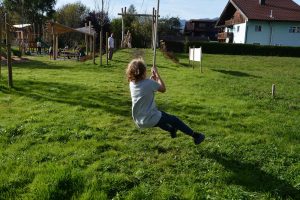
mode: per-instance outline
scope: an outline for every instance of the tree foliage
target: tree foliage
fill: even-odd
[[[176,36],[177,35],[180,33],[180,21],[178,17],[174,17],[168,18],[166,17],[159,20],[159,30],[158,30],[160,35]]]
[[[103,22],[103,30],[102,34],[103,42],[105,42],[105,36],[106,32],[110,32],[110,20],[106,12],[102,14],[101,10],[100,12],[92,11],[94,12],[89,12],[87,16],[85,18],[81,23],[81,26],[84,26],[86,22],[88,24],[90,20],[93,27],[97,34],[96,35],[96,48],[98,49],[100,45],[100,35],[101,25]],[[102,19],[103,17],[103,21]]]
[[[52,17],[55,12],[54,8],[56,3],[56,0],[3,0],[3,2],[7,10],[14,16],[16,20],[22,23],[37,23],[41,24],[46,20]]]
[[[86,6],[79,2],[75,2],[77,3],[73,3],[67,4],[58,9],[55,15],[55,19],[57,22],[70,27],[77,28],[82,25],[82,21],[88,16],[90,11],[89,10]]]
[[[79,2],[75,2],[77,3],[71,3],[63,5],[62,7],[58,9],[55,15],[55,20],[59,23],[66,26],[73,28],[77,28],[85,26],[84,25],[84,21],[87,17],[88,16],[90,11],[89,10],[86,6]],[[79,33],[68,33],[61,35],[59,38],[59,46],[62,47],[66,46],[73,47],[74,47],[78,45],[84,45],[84,35]]]
[[[130,14],[138,14],[134,6],[135,5],[130,5],[126,13],[129,15],[124,16],[124,32],[130,31],[132,35],[132,47],[140,47],[144,48],[147,47],[151,47],[152,41],[152,17],[137,17]],[[179,34],[180,30],[180,23],[179,18],[172,17],[170,18],[165,18],[159,19],[158,35],[175,35]],[[115,37],[121,40],[122,24],[121,18],[117,18],[112,20],[111,27],[115,35]]]

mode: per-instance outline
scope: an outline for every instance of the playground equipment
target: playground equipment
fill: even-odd
[[[122,48],[123,46],[123,49],[125,44],[126,46],[126,41],[128,44],[128,40],[127,36],[125,39],[124,34],[124,16],[128,15],[140,17],[152,17],[152,38],[153,56],[153,66],[157,65],[156,64],[156,57],[157,41],[157,34],[158,24],[159,12],[160,0],[158,0],[157,5],[157,9],[156,11],[154,7],[152,15],[148,14],[130,14],[126,12],[126,7],[121,9],[121,13],[119,13],[117,14],[122,16],[122,39],[121,44],[123,44]]]
[[[88,27],[85,23],[85,27],[77,28],[76,29],[68,27],[53,21],[48,21],[46,24],[46,32],[51,35],[52,35],[52,39],[53,59],[56,60],[58,56],[59,52],[58,43],[58,39],[59,35],[72,32],[77,32],[85,35],[86,52],[87,56],[92,56],[94,64],[95,64],[95,35],[96,33],[92,26],[90,21]],[[72,52],[68,52],[69,56]]]

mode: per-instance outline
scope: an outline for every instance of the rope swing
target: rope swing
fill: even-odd
[[[158,0],[157,7],[157,9],[155,13],[155,18],[154,29],[153,48],[153,66],[156,66],[156,54],[157,40],[157,36],[158,22],[159,10],[160,0]]]

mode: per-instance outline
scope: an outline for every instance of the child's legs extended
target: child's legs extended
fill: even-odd
[[[183,122],[180,119],[173,115],[171,115],[162,111],[161,110],[162,116],[160,120],[156,126],[161,128],[161,129],[165,130],[169,132],[173,132],[174,131],[179,130],[188,135],[192,136],[193,134],[193,130],[189,127]]]

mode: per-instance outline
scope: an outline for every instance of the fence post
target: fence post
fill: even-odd
[[[12,67],[11,52],[11,43],[10,39],[11,41],[10,34],[10,27],[8,25],[8,20],[9,22],[8,17],[6,12],[5,17],[5,22],[6,36],[7,52],[7,59],[8,75],[8,84],[9,88],[12,88],[13,86]]]
[[[275,84],[272,84],[272,98],[274,99],[275,98],[275,94],[276,90]]]

